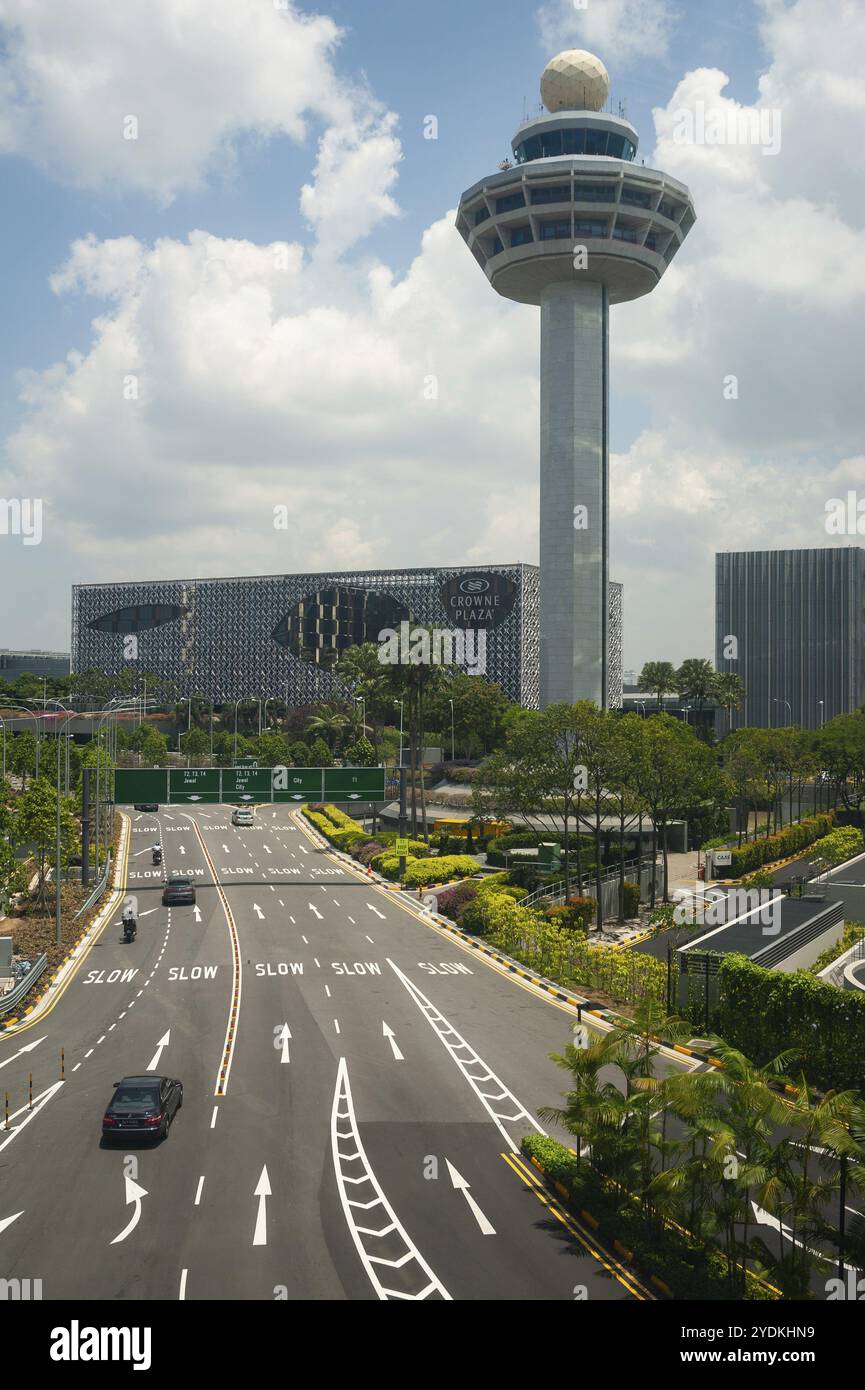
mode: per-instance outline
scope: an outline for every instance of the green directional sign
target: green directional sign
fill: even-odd
[[[116,804],[129,805],[145,803],[164,804],[168,800],[167,785],[168,769],[116,769],[114,776],[114,799]]]
[[[370,801],[383,801],[385,797],[385,770],[381,768],[333,768],[324,770],[324,800],[339,802],[359,800]]]
[[[244,766],[231,768],[116,769],[115,774],[115,802],[120,805],[148,803],[167,805],[283,803],[298,804],[315,801],[355,802],[360,801],[380,802],[385,800],[385,770],[380,768],[267,768]]]
[[[227,802],[256,802],[272,800],[272,770],[268,768],[237,767],[222,770],[222,801]]]
[[[306,768],[273,769],[274,792],[273,796],[274,802],[285,802],[299,804],[312,801],[322,801],[322,769]]]
[[[171,768],[169,772],[169,804],[180,804],[219,803],[221,799],[220,794],[220,769],[214,768],[191,769]]]

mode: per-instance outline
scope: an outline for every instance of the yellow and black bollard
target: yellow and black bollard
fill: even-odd
[[[32,1110],[33,1100],[33,1088],[32,1071],[29,1075],[29,1101],[28,1108]]]
[[[60,1058],[61,1060],[60,1079],[65,1081],[65,1049],[61,1048]]]
[[[9,1126],[9,1094],[7,1090],[5,1093],[5,1117],[4,1128],[8,1130]]]

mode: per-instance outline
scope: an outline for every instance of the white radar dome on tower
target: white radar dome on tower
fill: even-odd
[[[587,51],[574,49],[561,52],[548,63],[541,80],[541,96],[544,104],[549,112],[580,110],[601,111],[607,101],[610,85],[609,74],[600,59]]]

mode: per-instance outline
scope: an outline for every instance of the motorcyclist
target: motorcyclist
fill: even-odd
[[[156,843],[152,848],[152,861],[155,866],[162,862],[162,849],[161,844]]]
[[[137,924],[132,905],[128,905],[123,908],[122,920],[124,939],[128,941],[134,939],[137,931]]]

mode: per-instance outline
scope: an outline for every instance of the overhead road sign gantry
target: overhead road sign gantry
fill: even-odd
[[[385,800],[385,768],[267,768],[244,766],[227,768],[116,769],[114,776],[114,802],[119,805],[150,803],[166,805],[288,803],[297,804],[322,801],[351,802],[381,802]]]

